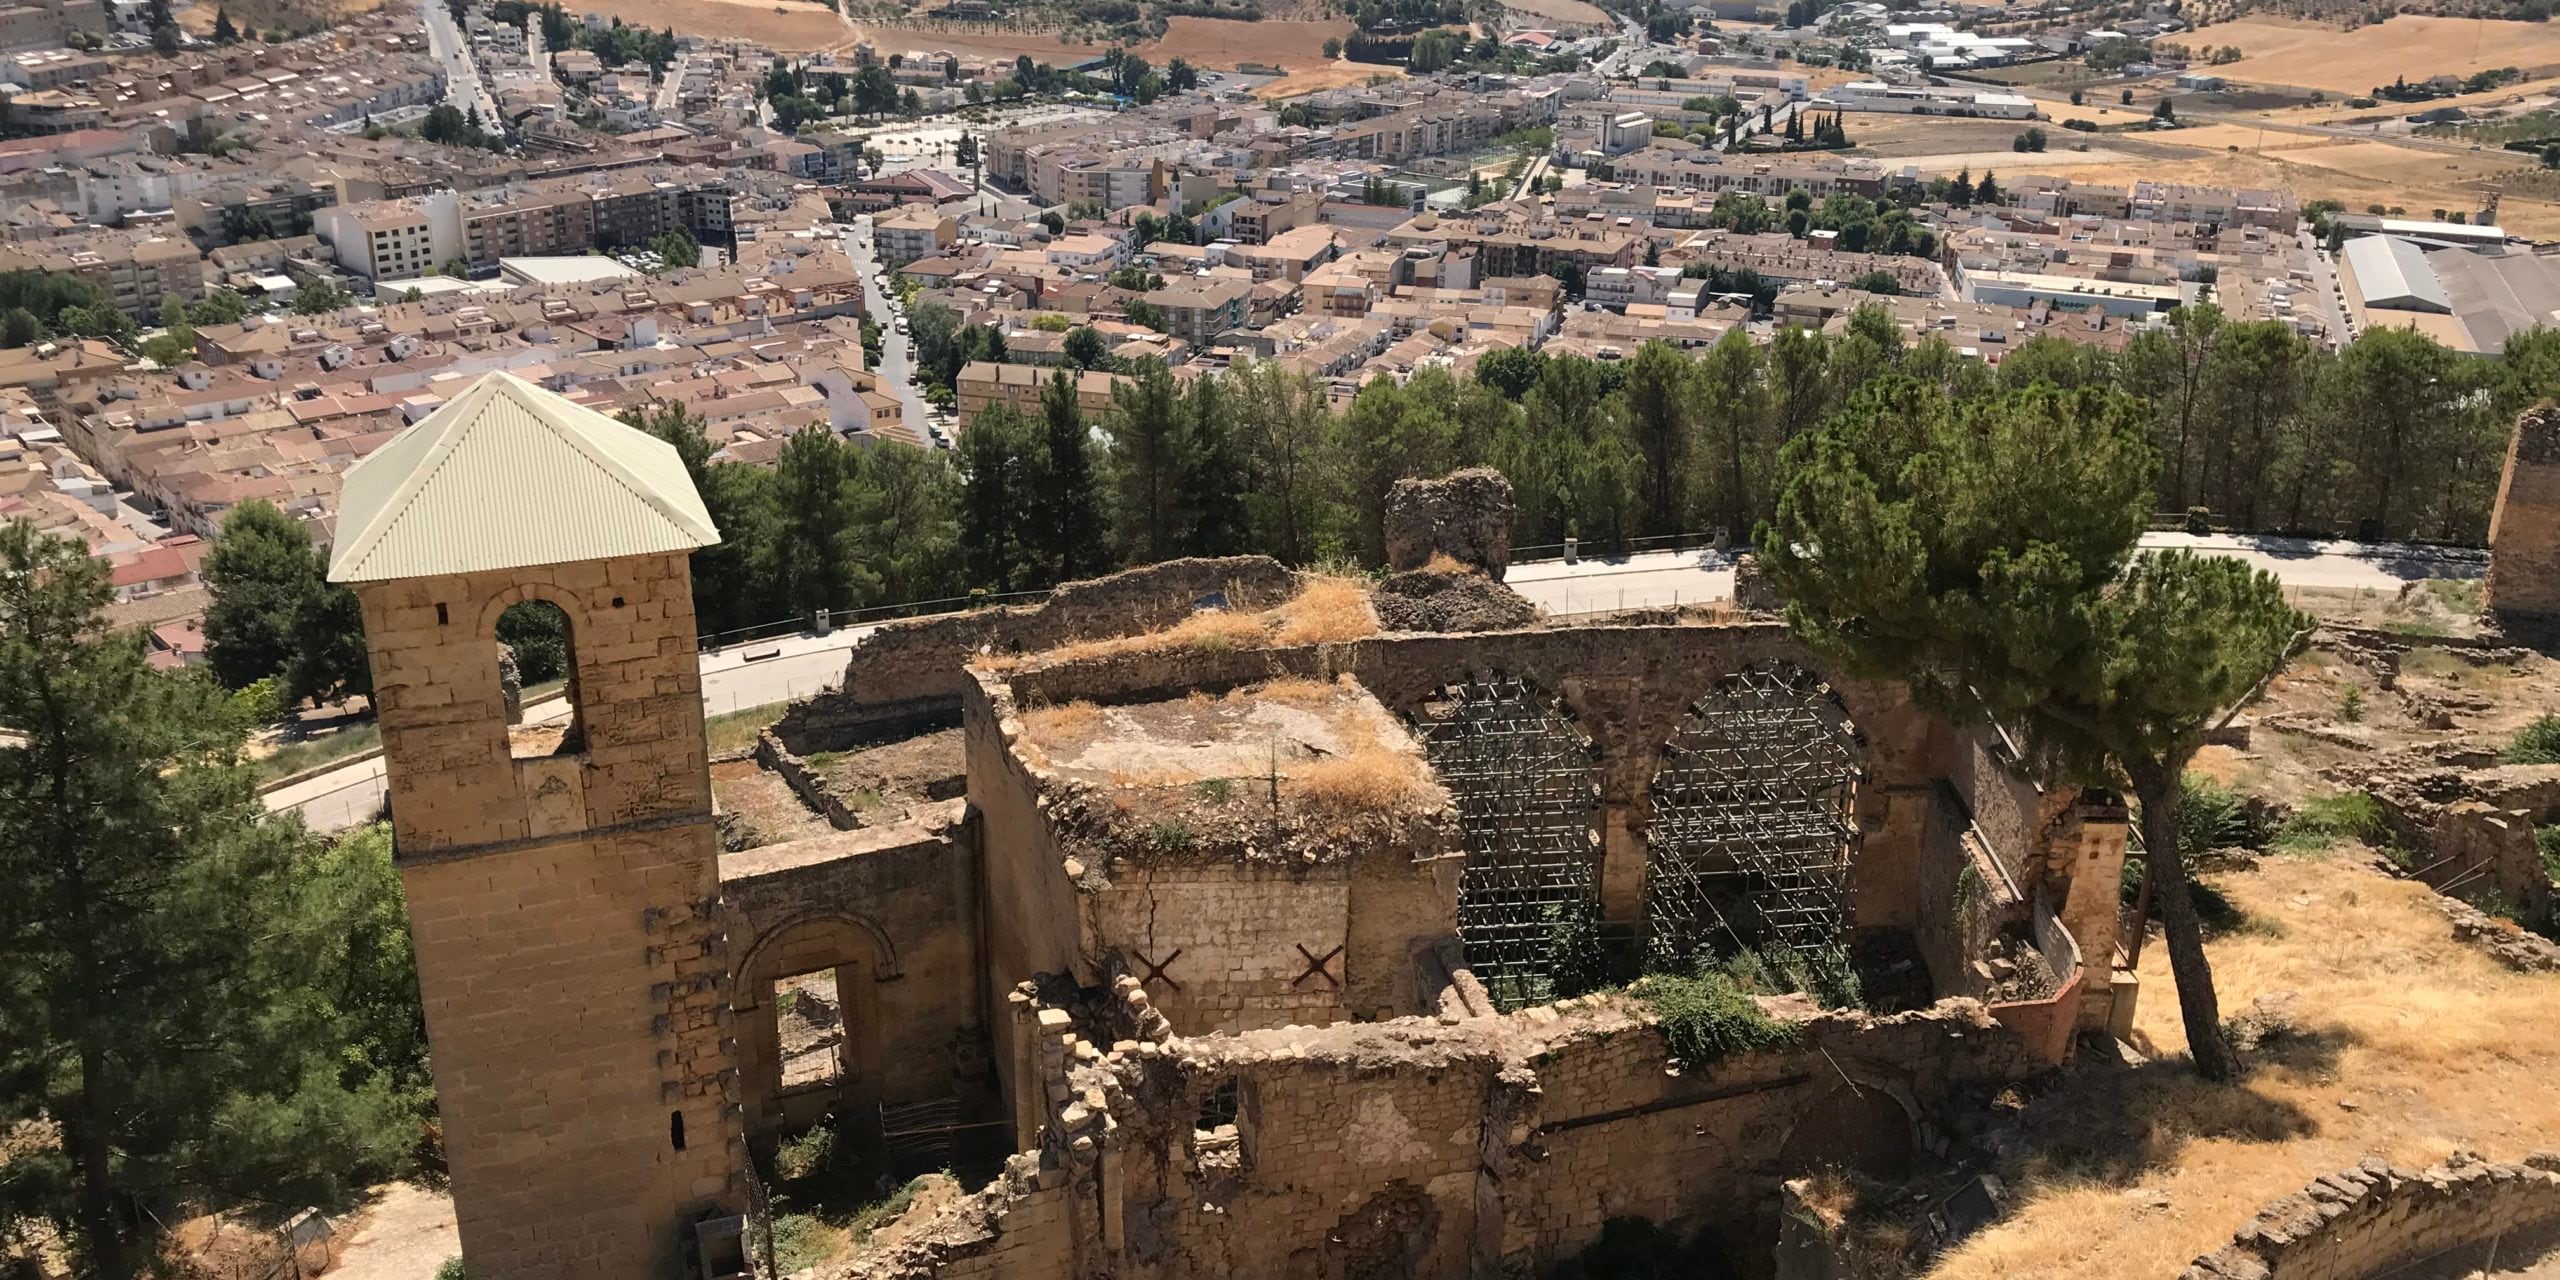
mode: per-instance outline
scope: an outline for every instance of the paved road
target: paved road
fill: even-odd
[[[2291,588],[2396,591],[2406,582],[2435,578],[2478,578],[2485,572],[2486,555],[2477,551],[2287,538],[2152,533],[2141,540],[2149,548],[2180,547],[2232,555],[2274,572]],[[1544,561],[1513,564],[1505,580],[1552,615],[1729,600],[1734,586],[1730,557],[1710,551],[1646,553],[1614,560]],[[878,624],[841,629],[828,636],[805,635],[728,646],[705,653],[700,662],[706,715],[787,702],[836,684],[844,673],[845,653]],[[383,764],[378,757],[267,794],[269,810],[300,809],[313,829],[335,831],[369,820],[379,811],[383,793]],[[565,713],[565,703],[555,701],[535,707],[529,717],[537,722]]]
[[[862,281],[867,315],[882,326],[882,355],[876,372],[880,380],[900,399],[903,422],[921,437],[930,440],[930,410],[913,378],[913,350],[909,337],[898,332],[888,295],[875,278],[879,269],[870,215],[859,215],[842,236],[842,243]]]
[[[467,41],[441,0],[422,0],[423,19],[431,52],[443,63],[448,80],[447,102],[468,114],[476,110],[484,127],[494,127],[499,119],[496,105],[483,82]]]

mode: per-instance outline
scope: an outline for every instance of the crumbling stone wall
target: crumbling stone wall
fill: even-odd
[[[2534,838],[2536,825],[2560,820],[2560,765],[2503,765],[2476,769],[2437,768],[2376,774],[2368,780],[2367,789],[2382,805],[2386,824],[2414,858],[2414,875],[2431,886],[2451,894],[2492,888],[2509,906],[2528,917],[2550,912],[2555,892]]]
[[[730,905],[739,958],[734,995],[743,1104],[750,1131],[761,1138],[847,1108],[957,1096],[976,1109],[992,1105],[992,1087],[977,989],[981,942],[974,840],[964,802],[952,801],[918,821],[724,854],[719,865],[723,895]],[[806,1095],[780,1096],[773,983],[781,978],[824,969],[836,971],[846,1037],[841,1084]]]
[[[1383,516],[1383,532],[1388,568],[1399,572],[1423,568],[1435,554],[1444,554],[1498,582],[1504,577],[1510,557],[1511,532],[1516,506],[1511,484],[1496,470],[1478,467],[1459,470],[1439,479],[1410,478],[1397,481],[1388,495]]]
[[[2458,1152],[2443,1163],[2421,1171],[2398,1168],[2377,1157],[2320,1178],[2302,1191],[2270,1204],[2226,1246],[2200,1258],[2182,1273],[2181,1280],[2359,1280],[2390,1275],[2409,1265],[2502,1236],[2560,1222],[2560,1152],[2537,1153],[2520,1164],[2493,1164],[2470,1152]]]
[[[2488,610],[2502,619],[2543,631],[2560,618],[2560,406],[2546,402],[2525,412],[2519,419],[2506,458],[2489,530],[2491,557],[2486,584]]]
[[[1778,1185],[1788,1170],[1841,1158],[1834,1129],[1809,1121],[1847,1106],[1878,1106],[1908,1127],[1898,1138],[1917,1150],[1946,1146],[1930,1114],[1952,1087],[2023,1078],[2043,1064],[1970,1000],[1894,1017],[1814,1012],[1797,1001],[1770,1002],[1800,1028],[1795,1045],[1673,1072],[1648,1010],[1625,997],[1586,997],[1498,1018],[1400,1020],[1194,1039],[1166,1036],[1134,979],[1123,978],[1084,1021],[1025,992],[1016,1007],[1039,1023],[1050,1079],[1037,1154],[1017,1159],[1026,1181],[1067,1191],[1063,1249],[1075,1274],[1165,1280],[1248,1275],[1286,1279],[1349,1276],[1440,1278],[1544,1272],[1590,1243],[1607,1217],[1636,1214],[1681,1229],[1712,1223],[1746,1239],[1774,1235]],[[969,1235],[987,1258],[1035,1215],[1010,1188],[953,1212],[959,1224],[927,1236]],[[950,1275],[954,1253],[914,1249],[865,1276]],[[1015,1248],[1008,1263],[966,1274],[1055,1275],[1060,1262]]]
[[[1030,704],[1136,701],[1195,689],[1216,692],[1283,675],[1325,680],[1349,673],[1391,710],[1410,713],[1450,684],[1508,675],[1557,694],[1598,749],[1604,915],[1629,925],[1640,917],[1650,789],[1663,746],[1691,705],[1724,676],[1758,664],[1787,663],[1818,672],[1821,667],[1782,624],[1762,620],[1701,625],[1667,610],[1586,625],[1470,635],[1383,635],[1344,644],[1261,650],[1176,651],[1106,657],[1014,673],[998,684],[1008,699]],[[1991,850],[2009,862],[2023,903],[2043,877],[2057,877],[2058,908],[2090,967],[2109,967],[2115,944],[2114,888],[2124,852],[2124,814],[2104,797],[2046,795],[1996,761],[1991,740],[1918,711],[1896,682],[1843,679],[1833,683],[1864,742],[1867,772],[1859,791],[1858,817],[1865,839],[1851,880],[1860,927],[1918,927],[1921,845],[1945,787],[1952,786]],[[2090,1026],[2104,1022],[2109,983],[2102,972],[2083,985]]]
[[[842,688],[793,704],[771,729],[793,750],[802,753],[843,748],[866,737],[952,723],[968,680],[965,664],[976,653],[1032,652],[1075,642],[1147,633],[1170,626],[1207,604],[1258,610],[1278,603],[1294,592],[1295,574],[1268,556],[1169,560],[1096,579],[1060,585],[1043,603],[884,623],[852,650]]]
[[[760,730],[752,752],[759,764],[775,773],[802,802],[825,818],[837,831],[851,831],[867,825],[861,813],[825,784],[824,779],[770,729]]]

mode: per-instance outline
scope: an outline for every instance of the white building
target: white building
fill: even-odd
[[[2036,118],[2035,102],[2021,95],[1947,87],[1890,85],[1879,81],[1860,81],[1836,86],[1810,104],[1817,108],[1838,108],[1843,110],[2027,120]]]

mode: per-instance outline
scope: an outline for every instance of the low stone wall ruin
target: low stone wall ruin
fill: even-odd
[[[2458,1152],[2444,1163],[2422,1171],[2395,1168],[2377,1157],[2321,1178],[2302,1191],[2268,1205],[2223,1248],[2197,1259],[2179,1280],[2366,1280],[2507,1234],[2560,1223],[2560,1153],[2537,1153],[2520,1164],[2492,1164],[2473,1154]]]
[[[752,754],[761,766],[775,773],[804,804],[823,817],[838,831],[851,831],[868,825],[857,810],[834,792],[824,779],[770,729],[760,730]]]
[[[960,696],[969,679],[965,665],[974,654],[1034,652],[1070,643],[1147,633],[1173,625],[1213,600],[1240,609],[1264,609],[1283,601],[1295,590],[1295,574],[1268,556],[1173,560],[1058,587],[1045,602],[884,623],[855,646],[842,687],[792,705],[770,729],[797,753],[842,749],[864,739],[946,726],[957,721]]]
[[[1741,1239],[1772,1235],[1781,1178],[1839,1161],[1891,1175],[1913,1152],[1944,1146],[1931,1114],[1952,1087],[2021,1079],[2045,1064],[1970,1000],[1888,1017],[1765,1002],[1798,1027],[1793,1046],[1676,1070],[1647,1008],[1629,997],[1585,997],[1491,1019],[1418,1018],[1197,1039],[1173,1038],[1134,979],[1122,978],[1096,1010],[1049,1006],[1027,989],[1013,1002],[1043,1075],[1039,1143],[993,1188],[938,1219],[911,1243],[855,1269],[863,1277],[1112,1275],[1140,1280],[1246,1275],[1292,1280],[1355,1274],[1439,1278],[1544,1272],[1590,1244],[1607,1218],[1635,1215],[1678,1229],[1711,1224]]]
[[[2390,833],[2415,856],[2411,875],[2450,895],[2491,889],[2523,918],[2533,918],[2551,910],[2554,888],[2536,846],[2536,826],[2560,820],[2560,765],[2498,765],[2471,769],[2447,767],[2377,774],[2368,780],[2367,789],[2381,804]]]

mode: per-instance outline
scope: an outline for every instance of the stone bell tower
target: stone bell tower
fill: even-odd
[[[737,1102],[727,971],[687,553],[719,538],[671,446],[506,374],[492,373],[347,472],[330,579],[351,584],[361,600],[384,748],[398,863],[410,917],[465,1262],[474,1279],[716,1277],[744,1272],[749,1173]],[[502,611],[524,600],[549,601],[566,615],[570,654],[566,723],[509,731],[495,630]]]

